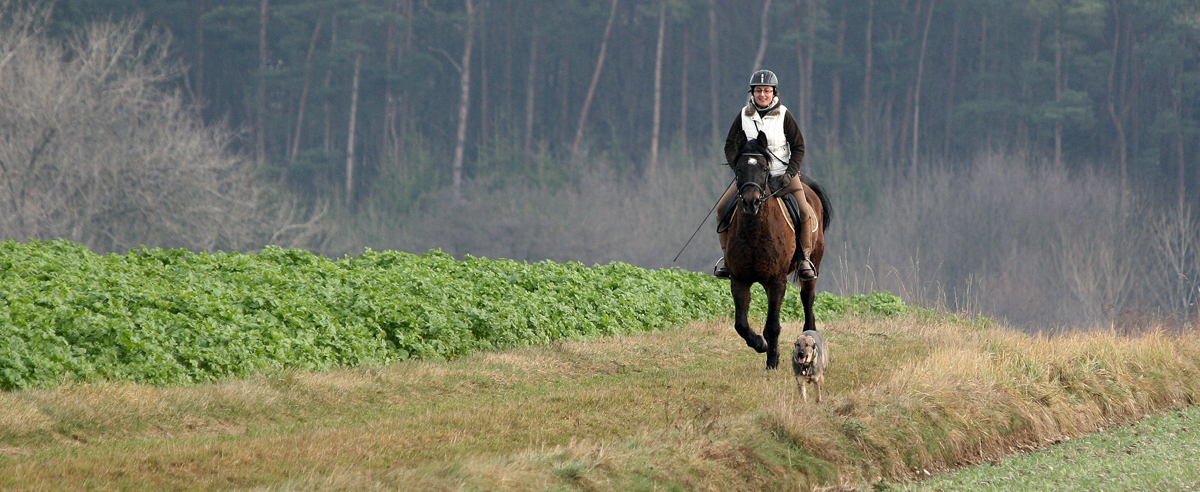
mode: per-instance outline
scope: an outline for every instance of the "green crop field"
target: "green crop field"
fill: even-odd
[[[53,386],[68,381],[116,380],[155,384],[181,384],[212,381],[269,369],[292,368],[312,370],[382,364],[409,359],[452,358],[476,351],[606,335],[652,331],[692,321],[717,319],[731,312],[727,283],[701,274],[676,269],[648,270],[618,262],[590,267],[577,263],[529,263],[468,257],[460,261],[436,250],[422,255],[373,251],[332,261],[305,251],[268,247],[258,254],[194,253],[184,250],[141,249],[125,255],[95,255],[79,244],[61,240],[29,243],[0,242],[0,389]],[[818,319],[828,319],[849,311],[899,312],[904,307],[898,298],[885,294],[844,298],[822,293],[817,300]],[[802,311],[794,288],[785,302],[784,315],[795,319]],[[758,295],[756,309],[763,313],[764,296]]]

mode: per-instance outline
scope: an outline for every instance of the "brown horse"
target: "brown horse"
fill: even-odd
[[[796,235],[801,223],[793,230],[781,197],[788,192],[779,183],[773,193],[770,184],[775,182],[769,176],[769,159],[757,141],[751,140],[742,149],[735,166],[738,190],[735,209],[729,213],[728,240],[725,253],[726,266],[731,276],[731,291],[735,304],[735,329],[748,345],[760,353],[767,352],[767,370],[777,369],[779,358],[778,338],[781,330],[779,318],[789,276],[796,280],[795,274],[803,255],[798,251]],[[830,222],[831,214],[828,197],[821,186],[807,177],[802,177],[806,197],[817,217],[811,260],[818,275],[824,250],[824,233]],[[756,282],[764,286],[768,297],[767,320],[761,336],[751,329],[748,320],[748,311],[751,298],[751,285]],[[816,330],[813,308],[816,278],[799,282],[805,318],[804,330]]]

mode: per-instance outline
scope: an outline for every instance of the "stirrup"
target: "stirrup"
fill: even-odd
[[[714,277],[721,278],[730,278],[731,274],[725,266],[724,261],[724,257],[721,257],[714,265],[714,269],[713,273]]]
[[[803,281],[813,280],[817,278],[815,264],[814,265],[810,259],[805,258],[802,263],[800,268],[797,269],[797,277]],[[810,272],[806,275],[804,272]]]

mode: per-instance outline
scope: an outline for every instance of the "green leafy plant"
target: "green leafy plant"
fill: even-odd
[[[437,250],[420,255],[391,251],[372,251],[332,261],[302,250],[267,247],[258,254],[196,253],[180,249],[135,249],[124,255],[95,255],[76,242],[56,241],[0,242],[0,389],[51,386],[65,381],[107,379],[157,384],[197,383],[284,367],[311,370],[385,363],[412,358],[451,358],[476,351],[606,335],[652,331],[689,322],[730,316],[732,307],[725,281],[678,269],[649,270],[619,262],[588,267],[578,263],[530,263],[470,257],[459,260]],[[827,320],[850,313],[894,314],[905,309],[899,298],[883,293],[843,298],[822,292],[817,298],[817,319]],[[797,289],[790,289],[783,314],[794,319],[803,315]],[[765,311],[765,295],[755,296],[758,316]]]

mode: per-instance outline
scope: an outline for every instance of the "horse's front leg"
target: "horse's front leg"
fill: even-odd
[[[748,346],[754,349],[759,353],[767,352],[767,344],[763,337],[751,330],[748,320],[748,314],[751,297],[751,293],[750,288],[752,284],[743,282],[736,279],[731,279],[731,291],[735,305],[735,329],[740,336],[745,340]]]
[[[786,292],[786,277],[774,280],[765,286],[768,298],[767,320],[763,332],[763,336],[767,346],[767,352],[766,370],[773,370],[777,368],[779,361],[779,351],[778,340],[781,330],[780,318],[782,305]]]
[[[816,278],[801,282],[801,288],[800,295],[803,306],[805,320],[804,323],[804,331],[817,330],[814,313],[815,291]]]

